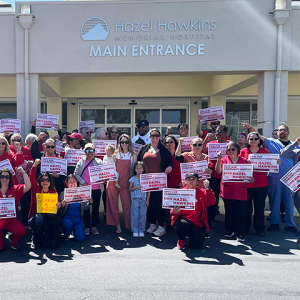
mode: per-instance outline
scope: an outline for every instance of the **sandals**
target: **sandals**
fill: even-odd
[[[122,230],[120,226],[117,226],[116,234],[121,234],[122,232]]]

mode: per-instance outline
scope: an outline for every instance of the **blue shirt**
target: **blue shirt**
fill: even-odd
[[[281,152],[286,146],[283,144],[277,139],[269,138],[265,138],[265,148],[272,154],[280,154],[281,164],[279,167],[279,173],[269,173],[268,176],[273,177],[281,178],[282,177],[293,167],[293,161],[292,159],[284,158],[281,154]],[[288,143],[291,144],[292,142]]]
[[[132,198],[138,198],[147,200],[146,199],[146,192],[142,192],[141,189],[135,189],[132,193]],[[133,183],[133,187],[140,185],[140,180],[135,178],[135,176],[134,176],[130,178],[129,182]]]

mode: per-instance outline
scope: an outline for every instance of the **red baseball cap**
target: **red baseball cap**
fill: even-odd
[[[80,134],[75,132],[76,133],[74,133],[70,135],[67,136],[71,138],[76,138],[80,140],[81,142],[82,138]]]

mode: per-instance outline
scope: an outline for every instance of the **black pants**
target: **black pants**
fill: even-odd
[[[99,209],[100,203],[101,191],[100,189],[98,190],[92,190],[92,197],[93,201],[92,206],[92,217],[90,222],[90,210],[84,211],[83,219],[85,228],[96,227],[96,226],[99,222]]]
[[[31,191],[27,191],[20,200],[21,210],[22,219],[22,223],[24,226],[28,226],[28,217],[30,209]]]
[[[207,207],[208,221],[209,225],[213,219],[214,220],[216,213],[219,209],[218,205],[219,203],[220,187],[221,179],[212,177],[210,179],[210,187],[213,191],[215,195],[216,201],[215,205]]]
[[[268,191],[268,186],[263,187],[253,188],[248,188],[247,190],[249,195],[249,199],[247,200],[246,207],[246,229],[247,233],[250,230],[252,218],[252,213],[253,209],[252,202],[253,200],[254,208],[253,225],[257,233],[261,233],[265,229],[264,222],[265,218],[264,217],[264,213],[265,201]]]
[[[162,191],[156,191],[150,193],[150,198],[149,205],[147,213],[147,217],[150,224],[156,224],[156,220],[157,220],[160,226],[164,226],[164,222],[165,214],[164,209],[162,209]]]
[[[102,198],[104,209],[104,215],[106,215],[106,185],[104,185],[104,190],[102,194]]]
[[[225,209],[225,229],[230,232],[235,232],[237,236],[244,235],[245,235],[246,231],[246,206],[247,201],[238,200],[224,199]]]
[[[200,249],[202,246],[204,242],[205,238],[205,228],[203,227],[195,227],[191,221],[185,218],[179,217],[179,219],[175,222],[176,228],[176,232],[178,236],[178,239],[183,240],[185,240],[187,236],[188,238],[189,236],[189,247],[195,249]]]

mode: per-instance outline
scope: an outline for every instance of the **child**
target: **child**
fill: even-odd
[[[175,223],[176,228],[176,232],[178,236],[177,248],[181,250],[185,249],[185,241],[186,237],[189,237],[189,247],[195,249],[201,248],[204,242],[206,234],[205,229],[209,230],[207,214],[207,206],[211,206],[215,204],[216,200],[213,192],[209,187],[209,181],[205,179],[203,183],[205,188],[198,188],[198,174],[195,172],[188,172],[185,177],[185,181],[186,185],[184,189],[196,189],[196,201],[194,210],[181,210],[179,206],[174,207],[171,211],[171,223],[172,227]]]
[[[133,233],[133,237],[144,237],[145,226],[146,220],[147,207],[149,206],[150,193],[142,192],[141,190],[142,186],[140,184],[140,175],[145,173],[145,167],[144,162],[140,161],[136,161],[134,165],[133,170],[133,177],[131,177],[129,181],[130,183],[129,187],[129,191],[132,192],[131,216],[131,228]]]
[[[114,154],[115,152],[115,147],[113,145],[109,144],[108,144],[105,149],[106,154],[103,158],[103,164],[115,164],[116,160],[116,155]],[[116,174],[117,180],[115,182],[115,186],[120,189],[121,187],[118,182],[119,178],[119,174],[116,170]]]

